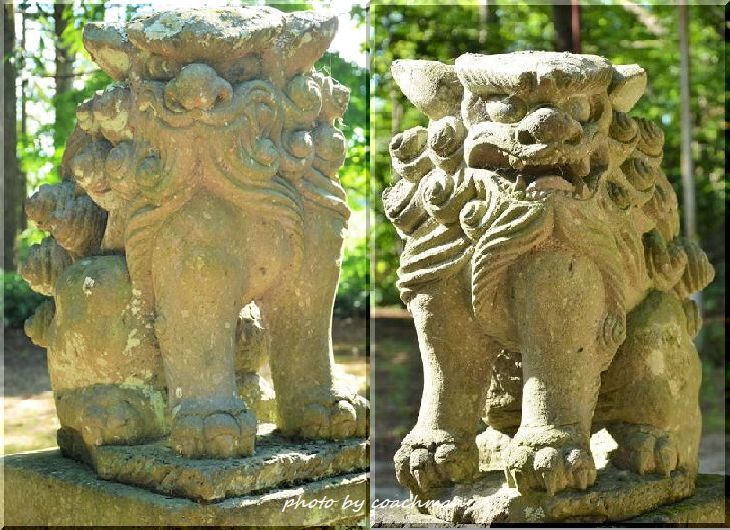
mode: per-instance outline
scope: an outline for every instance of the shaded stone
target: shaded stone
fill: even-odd
[[[101,480],[87,466],[61,456],[58,450],[52,449],[3,457],[5,504],[5,525],[100,526],[172,526],[195,525],[230,526],[291,526],[348,525],[361,523],[366,514],[368,487],[368,474],[357,472],[251,495],[231,498],[218,503],[200,504],[188,499],[176,498],[152,492],[142,488]],[[292,504],[301,497],[304,502],[326,498],[334,500],[330,509],[282,509],[288,500]],[[361,510],[354,510],[353,505],[343,506],[345,500],[353,501],[362,500]]]
[[[696,483],[696,490],[692,497],[662,506],[656,506],[657,495],[678,494],[686,484],[686,476],[680,476],[669,479],[647,478],[633,482],[629,480],[597,491],[593,494],[561,493],[548,503],[547,509],[554,513],[562,503],[571,513],[583,508],[583,517],[577,516],[569,521],[597,523],[612,521],[621,521],[626,524],[723,525],[726,520],[725,475],[698,475]],[[524,512],[535,514],[534,510],[545,509],[540,506],[527,507],[516,501],[503,505],[501,510],[479,510],[486,507],[484,497],[479,497],[452,523],[453,514],[433,509],[435,515],[419,513],[408,507],[374,508],[370,513],[371,526],[387,528],[412,527],[420,528],[449,527],[475,524],[530,522]],[[495,474],[485,480],[494,487],[500,483],[500,478]],[[606,476],[606,483],[617,481],[620,475],[614,470],[611,477]],[[644,508],[648,511],[631,518],[631,511]],[[502,495],[502,500],[510,497],[504,490],[500,493],[498,489],[493,495]],[[617,506],[626,516],[615,519]],[[630,491],[639,496],[636,500],[625,497]],[[512,509],[516,512],[523,511],[522,515],[515,513],[515,519],[511,519],[509,513]],[[603,476],[599,472],[599,481],[603,483]],[[473,516],[481,516],[480,520],[473,520]]]
[[[457,522],[487,524],[491,523],[542,522],[597,522],[622,520],[639,515],[660,505],[677,501],[692,494],[694,480],[682,471],[675,472],[670,479],[648,475],[643,477],[613,469],[599,471],[596,484],[586,492],[567,490],[550,497],[547,493],[534,493],[528,496],[520,495],[516,489],[508,487],[505,482],[504,473],[490,472],[483,478],[471,484],[459,484],[436,495],[437,499],[445,502],[441,507],[437,504],[427,509],[429,513],[441,519]]]
[[[93,448],[89,457],[100,478],[143,487],[166,494],[204,501],[216,501],[225,498],[240,496],[289,484],[294,484],[368,469],[369,444],[366,440],[354,438],[342,441],[315,441],[286,439],[274,431],[274,424],[259,425],[255,454],[248,457],[222,460],[218,459],[188,459],[177,454],[164,442],[136,446],[112,445]]]

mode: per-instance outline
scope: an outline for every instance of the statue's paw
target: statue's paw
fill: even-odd
[[[141,390],[136,388],[124,388],[117,385],[94,385],[87,387],[56,392],[56,406],[62,426],[72,429],[80,434],[85,445],[90,446],[137,444],[159,438],[164,435],[164,427],[153,403],[157,399],[152,389]]]
[[[431,490],[456,483],[472,481],[477,472],[479,456],[477,447],[474,439],[462,440],[445,431],[420,429],[416,428],[404,439],[394,458],[397,479],[399,483],[421,497],[427,498]]]
[[[183,403],[173,419],[170,440],[171,447],[181,455],[192,458],[229,458],[253,455],[256,432],[256,419],[253,413],[247,409],[240,400],[226,400],[226,402],[216,402],[197,400],[190,400]]]
[[[109,406],[104,406],[94,403],[87,405],[81,413],[81,434],[86,445],[93,446],[134,443],[145,435],[142,414],[134,406],[124,400]]]
[[[617,444],[617,448],[611,454],[611,461],[616,467],[632,471],[641,475],[654,473],[669,477],[674,470],[679,466],[678,447],[674,435],[647,425],[622,424],[611,429],[610,432]]]
[[[595,482],[597,474],[594,461],[589,449],[571,441],[569,436],[553,436],[521,437],[519,431],[509,446],[505,473],[508,485],[516,488],[523,494],[530,491],[544,491],[551,496],[567,488],[585,490]]]
[[[286,434],[300,436],[312,439],[344,439],[354,437],[367,437],[369,430],[369,403],[367,399],[356,394],[338,394],[332,396],[331,400],[305,405],[298,418],[293,423],[289,422],[284,430]]]

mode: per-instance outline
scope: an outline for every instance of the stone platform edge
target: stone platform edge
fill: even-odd
[[[292,487],[276,489],[260,494],[230,498],[217,503],[203,504],[187,499],[170,497],[137,487],[99,479],[89,467],[76,461],[62,457],[59,450],[55,448],[6,456],[2,457],[4,501],[2,523],[8,526],[32,525],[63,526],[105,526],[109,525],[138,526],[173,526],[196,525],[231,526],[312,526],[361,524],[367,515],[369,492],[369,472],[353,472]],[[317,506],[316,500],[331,499],[327,507]]]
[[[606,523],[600,526],[611,527],[620,527],[624,525],[637,525],[645,526],[664,525],[680,527],[686,526],[703,527],[728,527],[727,518],[726,475],[708,474],[700,474],[697,478],[695,494],[691,497],[672,504],[661,506],[642,515],[618,522]],[[407,508],[396,507],[394,508],[378,508],[371,511],[370,515],[371,527],[376,528],[445,528],[486,526],[471,524],[454,524],[427,514],[423,514]]]

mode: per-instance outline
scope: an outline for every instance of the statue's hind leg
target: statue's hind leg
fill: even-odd
[[[701,419],[698,401],[701,376],[700,360],[692,341],[693,332],[697,327],[694,303],[690,301],[682,302],[673,295],[655,291],[628,316],[627,323],[627,338],[604,376],[596,414],[596,423],[605,426],[619,446],[611,455],[613,465],[639,473],[656,473],[668,476],[675,468],[683,469],[694,475],[697,471],[697,457],[701,425]]]
[[[470,300],[469,283],[461,273],[426,286],[408,303],[417,330],[424,371],[424,386],[417,424],[406,437],[395,456],[396,471],[399,482],[421,497],[428,497],[430,489],[456,482],[466,482],[473,479],[478,469],[479,456],[475,440],[479,427],[489,381],[489,371],[498,351],[496,345],[489,341],[475,319]]]
[[[26,329],[35,342],[48,347],[48,368],[61,427],[58,434],[59,445],[64,453],[85,458],[87,447],[112,444],[137,444],[160,438],[166,431],[164,379],[154,334],[140,317],[132,292],[132,287],[123,256],[110,255],[83,258],[64,270],[56,283],[55,306],[49,303],[26,324]]]

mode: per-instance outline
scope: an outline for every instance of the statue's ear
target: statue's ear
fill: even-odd
[[[450,115],[459,117],[461,101],[463,94],[463,87],[456,74],[454,67],[436,61],[416,60],[395,60],[391,66],[391,74],[403,93],[414,105],[431,119],[436,120]]]
[[[83,42],[86,49],[97,64],[116,81],[120,81],[127,77],[131,62],[132,46],[123,30],[117,26],[100,23],[89,23],[83,28]]]
[[[283,54],[283,64],[286,78],[299,74],[309,72],[316,61],[322,57],[334,38],[338,25],[337,15],[310,11],[286,13],[284,20],[284,27],[278,38],[279,47]]]
[[[646,72],[639,66],[635,64],[631,65],[617,65],[613,67],[613,74],[611,83],[609,87],[609,94],[610,100],[614,109],[619,112],[629,112],[643,94],[646,87],[647,79]]]

